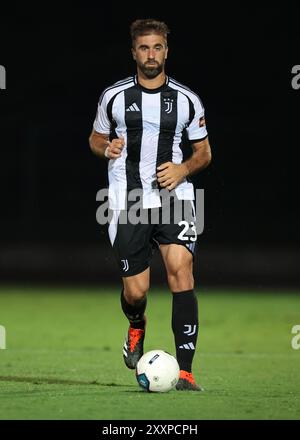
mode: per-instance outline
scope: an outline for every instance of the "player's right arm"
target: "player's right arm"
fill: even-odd
[[[110,140],[109,139],[109,135],[111,132],[111,117],[108,116],[107,109],[108,104],[110,99],[106,92],[104,92],[99,99],[96,117],[94,121],[93,128],[92,132],[89,138],[89,144],[91,149],[93,153],[102,158],[115,159],[119,158],[121,156],[121,152],[124,146],[124,138],[122,137]]]
[[[110,159],[116,159],[121,156],[121,153],[124,146],[124,137],[113,139],[110,143],[108,134],[98,133],[94,128],[89,138],[89,144],[91,149],[93,153],[102,158],[106,157]]]

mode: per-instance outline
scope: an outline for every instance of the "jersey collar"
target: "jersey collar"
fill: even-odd
[[[149,89],[143,86],[138,83],[137,75],[134,76],[134,81],[137,87],[141,89],[143,92],[153,94],[161,92],[168,84],[169,82],[169,78],[166,74],[165,80],[165,83],[161,86],[155,89]]]

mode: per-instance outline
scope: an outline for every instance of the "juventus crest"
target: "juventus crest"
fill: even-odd
[[[169,114],[170,113],[172,112],[173,108],[173,101],[175,101],[171,98],[164,98],[164,102],[166,107],[165,108],[165,112]]]

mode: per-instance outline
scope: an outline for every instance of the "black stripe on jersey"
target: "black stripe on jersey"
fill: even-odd
[[[177,112],[178,92],[179,91],[169,88],[165,91],[161,92],[161,102],[160,125],[160,130],[158,142],[157,155],[157,159],[156,163],[157,167],[163,163],[167,162],[172,161],[173,146],[178,116]]]
[[[195,114],[195,108],[193,103],[189,97],[187,95],[187,97],[189,104],[189,120],[188,125],[190,125],[194,118]]]
[[[129,191],[135,188],[142,188],[139,169],[141,146],[143,129],[142,110],[142,92],[134,86],[133,88],[128,88],[124,90],[125,106],[125,122],[127,129],[127,149],[126,168],[127,190]],[[138,110],[130,111],[126,111],[134,104],[133,108]]]
[[[113,84],[112,86],[106,88],[101,95],[99,99],[98,105],[99,104],[100,106],[105,95],[108,91],[112,90],[121,86],[129,84],[129,83],[134,81],[134,79],[133,77],[129,77],[125,79]]]
[[[112,107],[115,99],[121,91],[120,92],[114,95],[109,102],[106,109],[107,113],[111,126],[109,138],[110,142],[111,141],[114,139],[118,138],[117,134],[115,130],[117,126],[117,124],[115,120],[113,119],[112,114]]]

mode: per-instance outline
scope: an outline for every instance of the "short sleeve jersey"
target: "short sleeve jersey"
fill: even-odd
[[[97,112],[93,127],[96,132],[109,135],[110,139],[124,136],[125,144],[120,158],[110,160],[108,166],[109,188],[109,201],[111,209],[124,209],[126,194],[130,190],[140,188],[143,194],[143,208],[161,207],[159,189],[156,184],[156,168],[163,163],[170,161],[177,164],[181,163],[183,159],[182,144],[183,133],[186,132],[187,137],[192,144],[204,140],[207,136],[203,104],[198,96],[188,88],[170,77],[166,77],[166,82],[159,89],[146,89],[137,82],[137,77],[133,76],[120,81],[105,89],[100,98]],[[175,189],[176,194],[179,199],[194,200],[194,194],[193,185],[185,179]]]

